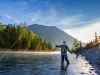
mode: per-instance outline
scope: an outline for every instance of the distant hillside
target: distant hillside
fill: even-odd
[[[74,38],[70,35],[66,33],[58,28],[54,26],[47,26],[35,24],[34,24],[32,25],[31,25],[27,28],[30,28],[28,29],[34,32],[43,38],[47,41],[52,43],[53,45],[58,44],[62,44],[62,40],[63,42],[65,40],[69,46],[72,45],[73,41],[74,43],[75,38]]]

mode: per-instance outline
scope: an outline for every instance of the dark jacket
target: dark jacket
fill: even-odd
[[[68,50],[70,53],[70,51],[67,45],[58,45],[60,46],[57,45],[55,46],[61,48],[61,53],[67,53]]]

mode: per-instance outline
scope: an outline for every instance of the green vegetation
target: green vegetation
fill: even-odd
[[[82,45],[81,41],[75,40],[73,44],[72,43],[72,47],[71,51],[76,54],[79,53],[80,54],[84,48]]]
[[[0,24],[0,48],[1,50],[5,49],[18,50],[29,50],[36,51],[34,50],[39,51],[45,51],[52,50],[52,48],[51,43],[49,43],[44,40],[40,37],[36,35],[36,34],[31,31],[29,31],[25,25],[25,24],[14,25],[10,24],[12,25],[6,25]]]
[[[91,41],[88,43],[87,42],[86,48],[92,48],[100,45],[100,35],[99,37],[95,31],[95,39]]]
[[[100,45],[100,35],[99,37],[95,31],[95,39],[92,41],[91,41],[84,46],[83,47],[81,41],[75,40],[72,47],[72,52],[76,54],[80,54],[91,48],[95,47]]]

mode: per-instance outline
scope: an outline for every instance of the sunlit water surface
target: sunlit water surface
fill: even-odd
[[[55,53],[51,54],[53,53],[48,54],[50,53],[46,54],[47,53],[43,54],[45,53],[39,54],[41,53],[37,54],[39,53],[7,53],[0,61],[0,75],[84,75],[82,74],[87,75],[92,75],[88,73],[90,72],[88,72],[90,67],[92,66],[88,65],[86,66],[88,67],[83,67],[87,65],[84,64],[89,62],[84,61],[84,59],[78,58],[80,59],[76,59],[74,55],[70,55],[69,53],[69,59],[71,64],[68,66],[67,70],[63,71],[62,72],[60,65],[61,67],[60,60],[61,60],[60,53]],[[0,56],[2,55],[1,53]],[[95,73],[94,75],[96,75]]]

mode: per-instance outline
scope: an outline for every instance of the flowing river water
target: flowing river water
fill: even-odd
[[[98,75],[94,72],[96,71],[93,71],[89,70],[94,68],[90,65],[89,64],[85,59],[85,58],[80,56],[78,57],[80,58],[76,59],[75,55],[68,54],[68,59],[69,57],[70,64],[67,68],[66,70],[61,70],[61,66],[60,62],[61,58],[60,56],[60,52],[53,52],[49,53],[51,52],[41,53],[33,53],[29,52],[31,53],[25,52],[26,53],[16,52],[10,52],[6,53],[4,57],[1,59],[0,60],[0,75]],[[0,56],[1,56],[5,53],[3,53],[1,51]]]

